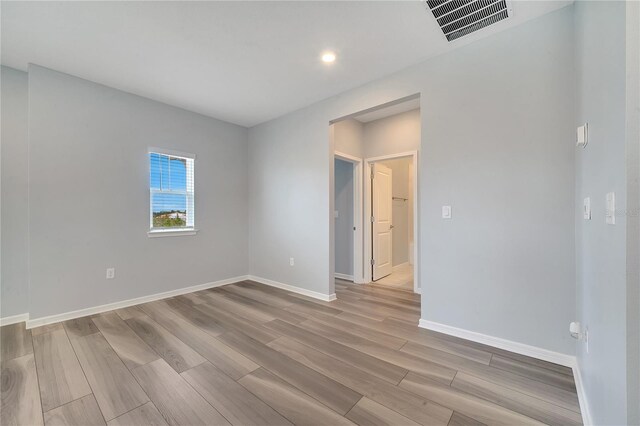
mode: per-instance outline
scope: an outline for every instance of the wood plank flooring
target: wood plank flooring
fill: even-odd
[[[0,345],[2,376],[1,425],[11,425],[293,425],[527,425],[532,424],[582,425],[572,369],[416,327],[420,314],[420,297],[409,291],[378,285],[359,286],[336,280],[337,301],[326,302],[251,282],[244,282],[28,330],[23,322],[0,328]]]

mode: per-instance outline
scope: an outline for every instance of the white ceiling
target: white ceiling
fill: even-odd
[[[510,27],[567,5],[571,1],[514,1],[514,17],[452,43],[446,41],[430,12],[421,1],[384,1],[227,2],[9,2],[1,1],[1,64],[26,71],[28,63],[34,63],[166,103],[245,126],[255,125],[389,74],[433,56]],[[321,52],[327,49],[334,50],[338,57],[336,63],[328,66],[319,60]]]

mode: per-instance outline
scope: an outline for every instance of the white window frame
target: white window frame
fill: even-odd
[[[150,154],[154,153],[175,158],[187,159],[187,186],[186,191],[164,191],[151,188],[151,183],[149,180],[149,226],[148,237],[155,237],[180,236],[192,235],[196,235],[197,231],[195,227],[195,163],[196,155],[184,152],[162,148],[154,147],[148,147],[147,155],[147,159],[149,166],[149,171],[148,175],[150,180]],[[158,193],[172,193],[186,195],[187,199],[187,226],[182,228],[153,228],[153,214],[152,201],[153,195]]]

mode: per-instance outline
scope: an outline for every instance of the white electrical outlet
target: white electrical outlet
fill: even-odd
[[[106,279],[114,279],[115,277],[115,268],[107,268],[106,271]]]
[[[290,257],[289,262],[290,266],[294,266],[295,262],[293,257]]]

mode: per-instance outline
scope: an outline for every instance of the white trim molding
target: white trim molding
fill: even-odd
[[[24,314],[20,314],[6,317],[0,318],[0,326],[2,326],[14,324],[27,321],[29,318],[29,314],[27,313],[22,313]]]
[[[352,275],[344,274],[336,272],[334,275],[335,275],[335,278],[348,281],[354,281],[354,276]]]
[[[165,237],[188,236],[196,235],[199,230],[192,228],[187,228],[185,229],[173,229],[161,230],[157,229],[153,230],[149,230],[147,233],[149,238]]]
[[[41,326],[100,313],[131,306],[172,297],[201,290],[217,287],[244,281],[249,277],[244,275],[198,285],[187,287],[169,291],[122,301],[107,304],[44,317],[26,320],[26,328],[29,329]]]
[[[527,356],[572,368],[576,365],[576,360],[575,356],[556,352],[541,348],[492,336],[431,321],[419,319],[419,327],[449,335],[472,341]]]
[[[253,281],[270,286],[277,288],[306,296],[324,301],[331,301],[336,300],[336,293],[326,294],[304,289],[302,288],[260,277],[250,275],[247,279]]]
[[[586,393],[579,364],[576,360],[575,364],[572,368],[573,372],[574,380],[576,387],[582,417],[583,425],[586,426],[590,426],[594,424],[591,416],[591,412]]]
[[[391,268],[396,270],[404,267],[406,267],[407,265],[414,266],[408,262],[408,261],[397,265],[395,265]]]
[[[345,160],[352,163],[362,163],[363,159],[352,155],[341,152],[336,150],[334,153],[334,157],[340,159]]]
[[[586,426],[593,425],[590,409],[579,365],[575,356],[556,352],[541,348],[492,336],[487,335],[472,331],[458,328],[431,321],[419,319],[419,327],[468,340],[538,359],[565,366],[572,369],[578,397],[583,423]]]

